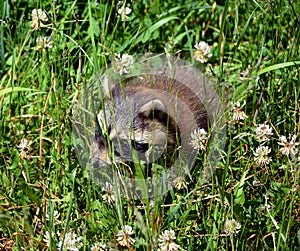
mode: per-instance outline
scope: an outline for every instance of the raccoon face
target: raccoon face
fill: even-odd
[[[94,153],[96,166],[111,165],[111,155],[116,162],[133,162],[135,156],[139,161],[143,161],[149,163],[159,158],[164,153],[174,150],[176,143],[176,124],[172,118],[168,116],[165,105],[161,100],[148,98],[134,97],[129,98],[118,93],[113,99],[105,103],[105,108],[98,113],[98,126],[95,133],[95,140],[97,152]]]
[[[179,155],[188,158],[191,151],[190,140],[190,133],[198,127],[207,129],[207,114],[203,105],[196,94],[180,82],[173,79],[160,75],[148,75],[142,77],[134,78],[127,80],[119,85],[115,85],[112,89],[104,92],[106,98],[103,106],[101,110],[98,114],[98,118],[95,135],[95,141],[92,147],[93,152],[92,155],[96,163],[94,166],[111,165],[112,161],[126,163],[131,162],[142,161],[150,163],[158,159],[163,160],[164,164],[172,165],[172,161]],[[105,87],[105,82],[103,89],[110,89]]]

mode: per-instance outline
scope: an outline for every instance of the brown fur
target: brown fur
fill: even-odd
[[[126,82],[114,88],[111,93],[107,93],[107,97],[104,109],[100,111],[99,116],[100,131],[109,133],[108,138],[96,138],[97,149],[99,150],[97,158],[103,163],[109,163],[107,140],[111,139],[115,146],[115,153],[118,152],[117,157],[117,161],[122,161],[122,157],[118,157],[118,155],[124,156],[130,158],[130,147],[133,141],[137,144],[136,148],[140,148],[139,155],[141,159],[145,158],[145,153],[143,147],[148,144],[153,145],[159,149],[166,147],[166,153],[169,157],[180,144],[189,145],[190,137],[190,133],[197,127],[207,129],[207,113],[203,105],[196,94],[185,85],[179,81],[170,79],[162,75],[146,75],[142,77],[128,79]],[[196,124],[191,123],[191,120],[195,120]],[[192,81],[186,78],[185,82]],[[199,91],[202,91],[202,87],[199,87]],[[181,140],[178,146],[178,140]],[[184,74],[181,78],[185,78]]]

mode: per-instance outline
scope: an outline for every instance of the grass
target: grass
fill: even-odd
[[[157,250],[159,236],[166,230],[174,230],[180,250],[299,250],[300,242],[299,191],[299,145],[295,147],[297,156],[281,154],[280,136],[284,135],[290,140],[291,135],[296,135],[296,142],[300,141],[299,69],[300,51],[300,8],[295,1],[280,0],[276,1],[178,1],[127,1],[126,5],[133,10],[124,22],[117,14],[118,0],[111,3],[91,1],[0,1],[1,15],[0,42],[0,250],[56,250],[60,240],[68,238],[71,231],[80,238],[80,250],[91,250],[92,245],[98,242],[119,250]],[[173,54],[179,51],[182,58],[190,61],[210,75],[220,93],[229,98],[228,103],[246,102],[242,109],[247,115],[246,120],[234,121],[228,111],[228,132],[224,157],[209,183],[200,185],[197,181],[197,171],[187,178],[187,187],[181,190],[173,188],[167,196],[154,201],[154,206],[149,206],[149,202],[141,203],[120,198],[115,193],[115,202],[109,203],[103,199],[104,191],[89,178],[87,172],[80,167],[72,142],[72,109],[82,89],[94,75],[113,60],[116,53],[133,55],[151,52],[159,53],[166,52]],[[271,127],[273,133],[263,145],[269,147],[272,160],[268,165],[258,165],[254,153],[261,144],[255,137],[255,127],[265,123]],[[212,46],[212,56],[205,65],[195,61],[193,57],[194,45],[202,40]],[[43,27],[33,31],[30,23],[32,10],[38,8],[46,11],[48,18]],[[134,242],[126,247],[118,246],[117,233],[126,225],[132,226]],[[51,36],[52,47],[36,51],[36,40],[40,35]],[[233,219],[241,225],[240,232],[230,234],[225,221]],[[30,145],[22,150],[19,146],[23,139],[31,141]],[[44,239],[47,230],[53,236],[49,244]],[[198,159],[205,158],[203,152]]]

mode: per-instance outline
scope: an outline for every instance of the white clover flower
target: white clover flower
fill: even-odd
[[[21,159],[25,159],[29,157],[28,153],[31,149],[30,146],[32,143],[32,141],[26,139],[22,139],[19,145],[17,145],[17,148],[21,149],[20,150],[20,155]]]
[[[277,143],[283,147],[280,148],[280,152],[283,154],[288,156],[289,155],[293,157],[295,156],[297,151],[296,148],[299,144],[299,142],[295,142],[297,137],[296,135],[293,135],[290,141],[289,142],[285,136],[280,136],[280,142]]]
[[[120,54],[116,54],[115,61],[113,65],[114,70],[118,72],[121,75],[125,74],[123,73],[128,73],[128,71],[133,65],[135,61],[133,56],[127,54],[123,54],[122,57]]]
[[[210,53],[211,49],[210,47],[206,42],[202,41],[200,42],[195,44],[195,46],[194,47],[198,50],[194,51],[194,56],[195,60],[201,63],[203,63],[207,62],[208,58],[209,58],[213,55]]]
[[[106,202],[111,203],[115,202],[114,191],[114,187],[109,182],[105,182],[105,184],[103,190],[107,191],[106,192],[102,197],[104,201],[108,201]]]
[[[174,186],[175,186],[175,188],[179,190],[187,188],[186,187],[186,181],[184,177],[182,176],[180,176],[176,178],[173,182]]]
[[[207,133],[204,128],[196,128],[191,134],[191,141],[190,143],[195,150],[205,150],[208,138]]]
[[[234,107],[233,110],[233,120],[237,121],[241,120],[245,120],[248,117],[242,109],[245,106],[246,102],[245,100],[244,102],[241,106],[240,102],[237,102]]]
[[[26,139],[22,139],[20,143],[17,147],[18,148],[22,149],[20,150],[28,151],[30,148],[31,143],[32,145],[32,141]]]
[[[238,234],[239,230],[240,232],[241,227],[240,223],[233,219],[231,220],[227,219],[224,226],[224,231],[226,234],[233,235]]]
[[[159,242],[171,241],[176,240],[176,236],[174,230],[165,230],[159,237]]]
[[[54,210],[53,213],[52,218],[53,216],[53,220],[55,224],[60,223],[59,216],[60,218],[60,213],[56,210]],[[46,221],[50,221],[50,214],[48,213],[46,213]]]
[[[40,9],[33,9],[32,12],[32,19],[37,19],[41,21],[48,21],[48,18],[46,12]]]
[[[133,10],[128,7],[124,7],[126,6],[124,4],[123,6],[119,8],[117,12],[119,17],[121,17],[122,22],[129,18],[129,16],[128,16],[132,11]]]
[[[108,250],[108,247],[104,244],[100,243],[96,243],[92,245],[91,250],[92,251],[104,251]]]
[[[116,236],[117,236],[117,240],[119,245],[122,246],[130,247],[134,242],[135,244],[135,240],[133,238],[129,237],[134,234],[134,233],[131,226],[127,225],[121,227],[121,230],[119,230]]]
[[[49,231],[46,231],[43,236],[43,240],[44,242],[47,247],[50,247],[51,239],[51,237]],[[52,234],[52,238],[53,240],[53,236]]]
[[[270,157],[268,157],[268,155],[271,151],[268,146],[259,146],[254,153],[255,157],[255,160],[260,166],[269,164],[272,160],[272,158]]]
[[[158,243],[159,249],[157,250],[164,251],[174,251],[179,250],[180,246],[173,241],[177,239],[176,238],[174,230],[166,230],[158,237],[159,245]]]
[[[32,20],[31,26],[33,30],[36,30],[45,25],[42,23],[48,21],[48,18],[46,12],[40,9],[33,9],[31,14]]]
[[[63,234],[60,234],[60,240],[57,246],[58,249],[61,250],[78,251],[82,245],[81,241],[82,237],[77,237],[76,233],[74,232],[67,232],[65,236],[64,242],[62,242],[63,240]]]
[[[51,37],[47,36],[41,36],[36,39],[36,48],[34,48],[38,51],[43,50],[47,48],[52,48],[52,41]]]
[[[255,130],[256,137],[259,142],[264,142],[269,140],[269,136],[273,135],[272,130],[272,129],[269,125],[265,124],[261,124],[257,126]]]

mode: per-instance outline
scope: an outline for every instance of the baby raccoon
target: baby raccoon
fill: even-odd
[[[168,167],[176,155],[176,151],[184,146],[187,154],[191,150],[190,139],[190,133],[197,128],[203,128],[207,131],[207,112],[198,95],[191,90],[187,85],[164,75],[156,74],[145,74],[145,75],[128,79],[119,85],[116,85],[111,91],[106,93],[104,105],[98,114],[98,120],[95,132],[94,152],[93,155],[94,166],[111,165],[112,162],[119,162],[129,164],[137,160],[149,163],[158,160],[163,160]],[[203,89],[199,87],[199,92]]]

